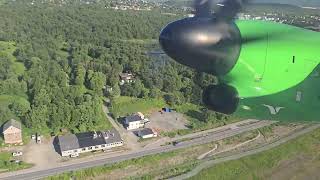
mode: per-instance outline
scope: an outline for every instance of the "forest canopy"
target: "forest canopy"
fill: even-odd
[[[0,5],[0,90],[0,112],[3,122],[11,118],[20,119],[24,125],[37,131],[46,129],[56,132],[62,129],[67,129],[75,132],[111,128],[106,121],[101,107],[105,96],[111,98],[121,95],[143,98],[164,98],[171,105],[189,102],[200,104],[201,89],[208,84],[215,82],[215,78],[205,74],[195,72],[166,58],[150,57],[147,52],[157,47],[157,38],[162,27],[169,22],[183,15],[179,14],[174,16],[163,13],[158,9],[151,11],[118,11],[106,8],[98,4],[91,5],[71,4],[65,6],[42,4],[33,5],[19,1]],[[134,73],[137,80],[133,83],[119,86],[119,74],[128,71]],[[114,91],[106,92],[107,87],[111,87]]]

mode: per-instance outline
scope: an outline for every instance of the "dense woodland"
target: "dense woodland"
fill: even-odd
[[[20,119],[24,125],[37,131],[46,130],[57,132],[62,129],[67,129],[75,132],[109,128],[105,120],[102,109],[103,97],[113,98],[122,95],[144,98],[164,98],[170,104],[181,104],[187,102],[200,103],[201,88],[215,81],[214,77],[200,73],[197,73],[166,58],[159,58],[149,57],[147,52],[157,47],[157,38],[162,27],[167,23],[181,16],[163,15],[160,10],[148,11],[118,11],[107,9],[100,5],[61,5],[47,4],[31,5],[22,1],[0,5],[0,101],[0,113],[2,122],[12,118]],[[118,85],[120,72],[131,71],[136,75],[137,79],[134,83],[122,86]],[[112,87],[113,91],[107,94],[105,87]]]

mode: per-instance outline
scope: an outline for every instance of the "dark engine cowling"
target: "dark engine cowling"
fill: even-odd
[[[238,27],[232,22],[224,22],[216,20],[213,18],[194,17],[192,18],[185,18],[168,24],[162,31],[159,38],[160,44],[165,53],[176,61],[199,71],[209,73],[218,76],[226,75],[235,65],[239,56],[241,48],[241,36]]]
[[[203,102],[210,110],[214,110],[214,111],[226,114],[231,114],[235,112],[238,106],[239,102],[239,98],[237,90],[233,87],[225,84],[221,84],[217,85],[212,85],[207,87],[203,92],[202,96]]]

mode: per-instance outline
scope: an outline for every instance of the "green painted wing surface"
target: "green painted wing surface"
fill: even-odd
[[[245,119],[252,118],[256,119],[275,120],[283,122],[296,122],[313,121],[317,122],[320,121],[320,64],[304,81],[295,86],[283,91],[271,95],[241,99],[238,109],[234,115],[241,119]],[[273,115],[268,108],[263,105],[268,105],[274,108],[281,107],[281,110],[277,114]],[[297,102],[297,97],[300,93],[300,98]]]
[[[288,25],[264,21],[237,21],[236,23],[241,31],[242,40],[254,36],[262,36],[267,37],[261,40],[250,42],[242,45],[240,56],[237,63],[230,73],[222,78],[225,82],[235,87],[238,91],[241,98],[257,97],[275,94],[288,89],[297,85],[307,78],[319,63],[320,61],[320,33]]]

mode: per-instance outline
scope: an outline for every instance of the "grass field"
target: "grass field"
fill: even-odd
[[[113,115],[116,118],[124,116],[129,115],[136,112],[141,112],[147,115],[154,111],[157,111],[166,106],[166,104],[163,99],[143,99],[128,97],[121,96],[113,100],[112,105],[110,109],[110,111]]]
[[[313,132],[275,148],[261,153],[236,160],[222,163],[202,171],[197,176],[190,178],[195,180],[202,179],[221,179],[228,180],[239,179],[237,180],[260,179],[307,179],[319,177],[320,173],[318,170],[320,167],[320,129]]]
[[[31,164],[30,164],[22,162],[17,163],[15,162],[11,162],[9,161],[13,160],[11,153],[7,152],[1,152],[0,155],[0,172],[13,171],[22,169],[29,168],[33,165]]]
[[[283,121],[287,122],[296,121],[320,121],[320,115],[319,111],[320,107],[320,65],[314,72],[304,81],[298,85],[283,92],[268,96],[255,98],[250,98],[241,100],[238,110],[234,115],[238,117],[244,119],[251,118],[273,120]],[[276,107],[285,107],[276,115],[271,115],[269,110],[261,104],[270,105]],[[302,91],[302,98],[301,102],[296,102],[296,97],[297,91]],[[240,107],[243,106],[247,106],[251,108],[251,110],[246,110]]]

